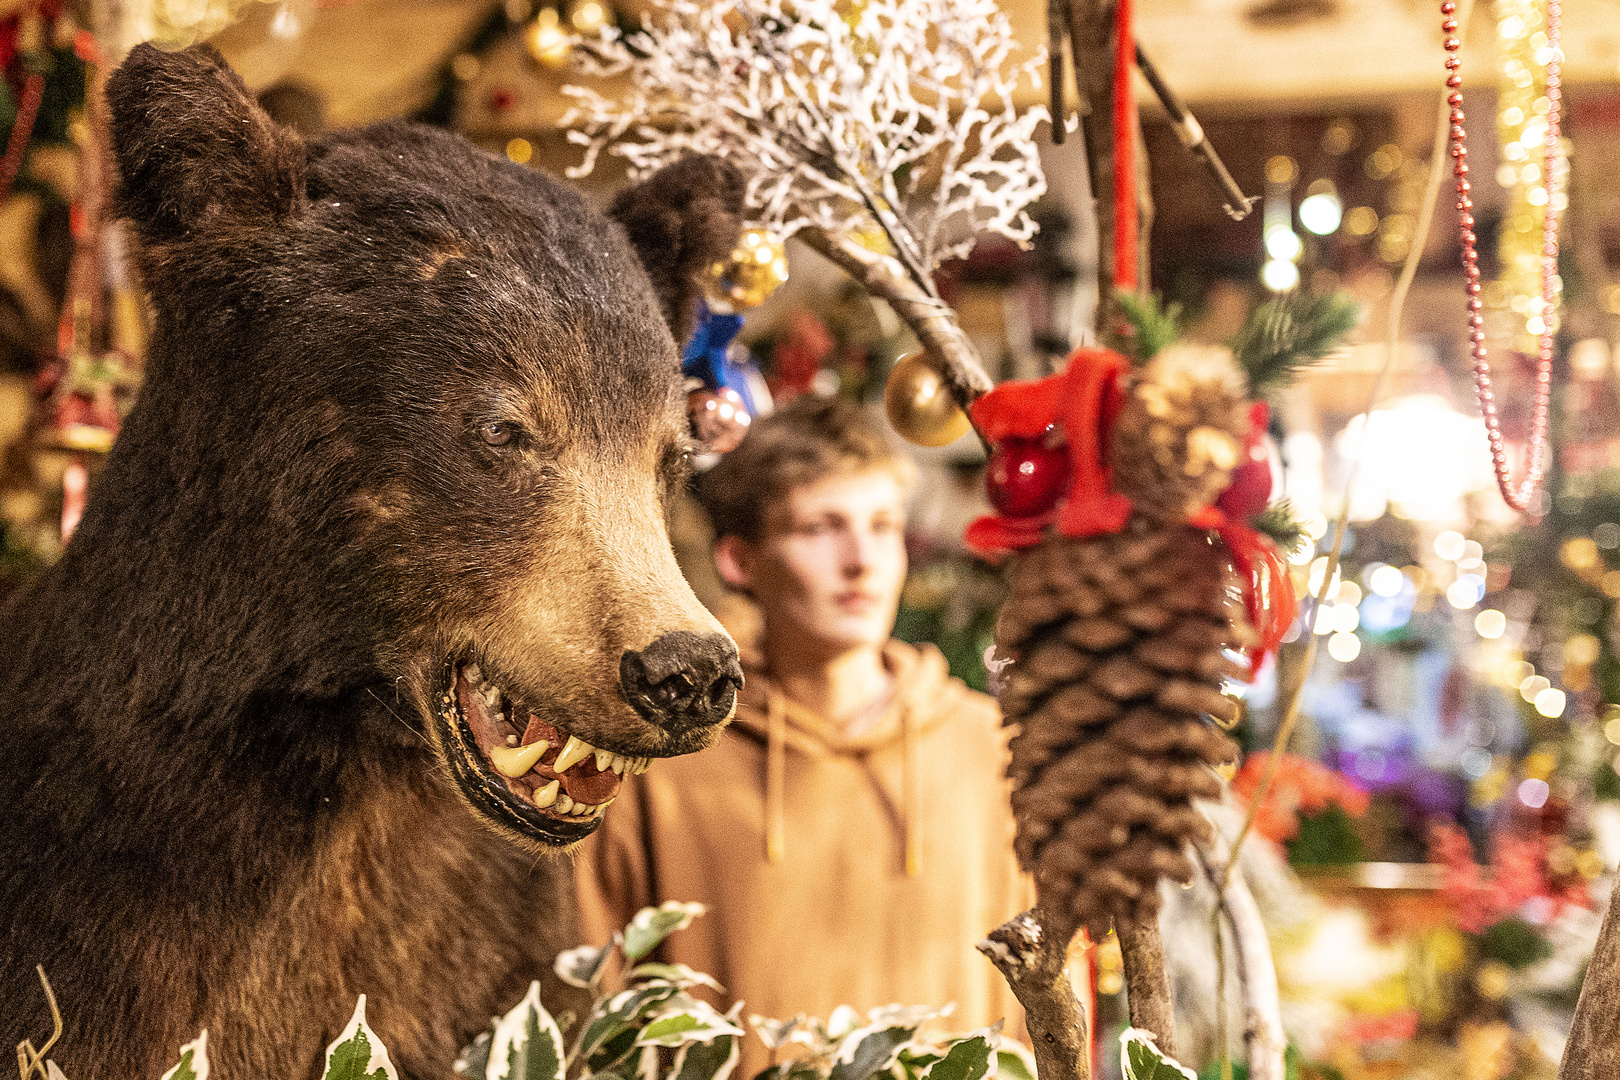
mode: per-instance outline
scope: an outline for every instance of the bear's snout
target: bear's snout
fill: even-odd
[[[674,631],[660,636],[644,649],[624,652],[620,662],[620,681],[622,696],[646,719],[672,734],[721,723],[731,717],[743,678],[737,647],[726,634]]]

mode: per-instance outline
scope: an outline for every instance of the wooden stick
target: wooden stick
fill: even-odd
[[[1173,1006],[1166,967],[1162,938],[1155,917],[1143,920],[1115,919],[1115,929],[1120,943],[1131,1026],[1153,1033],[1155,1043],[1165,1054],[1174,1057],[1175,1030]]]
[[[944,377],[959,405],[964,409],[994,385],[983,367],[975,348],[961,328],[952,309],[928,294],[910,278],[897,260],[868,249],[846,234],[835,235],[816,227],[802,229],[797,236],[848,273],[872,295],[886,301],[917,336],[924,349],[941,362]]]
[[[1593,955],[1586,971],[1558,1074],[1558,1080],[1612,1080],[1620,1075],[1620,1040],[1615,1037],[1620,1028],[1620,920],[1616,914],[1616,892],[1611,897]]]
[[[1025,1022],[1041,1080],[1090,1080],[1086,1017],[1070,983],[1066,968],[1069,946],[1077,929],[1071,922],[1053,920],[1049,913],[1038,907],[1018,915],[995,930],[976,947],[992,960],[1025,1010]]]

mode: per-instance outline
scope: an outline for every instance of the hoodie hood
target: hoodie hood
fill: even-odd
[[[879,719],[853,736],[846,736],[841,726],[784,696],[763,668],[745,665],[746,680],[731,727],[763,742],[770,737],[773,709],[781,709],[786,745],[795,751],[813,755],[842,754],[859,756],[904,740],[908,734],[919,737],[943,723],[972,691],[950,675],[944,655],[933,645],[916,646],[892,639],[882,649],[884,665],[895,681],[895,694]]]

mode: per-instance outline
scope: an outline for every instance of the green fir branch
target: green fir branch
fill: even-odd
[[[1179,337],[1180,304],[1172,304],[1164,308],[1156,296],[1143,297],[1132,291],[1120,290],[1116,292],[1116,301],[1131,331],[1119,335],[1118,346],[1138,365],[1145,363],[1160,351]]]
[[[1306,535],[1304,523],[1297,517],[1289,500],[1283,499],[1269,505],[1253,519],[1252,526],[1273,541],[1286,558],[1296,551]]]
[[[1343,341],[1359,319],[1360,308],[1346,293],[1336,292],[1320,296],[1292,295],[1271,300],[1257,307],[1230,344],[1237,361],[1248,375],[1251,396],[1260,397],[1288,383],[1299,369],[1318,362]]]

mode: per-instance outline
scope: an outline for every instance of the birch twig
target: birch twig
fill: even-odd
[[[1069,946],[1077,929],[1072,923],[1059,923],[1038,907],[1022,913],[997,928],[976,947],[994,963],[1025,1010],[1025,1022],[1041,1080],[1090,1080],[1086,1016],[1070,984],[1066,966]]]

